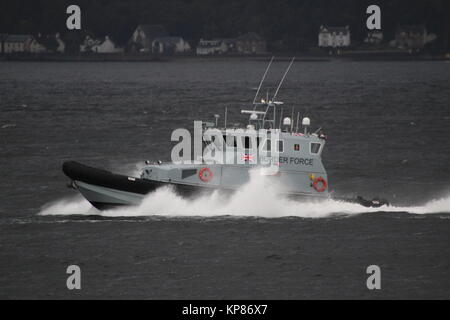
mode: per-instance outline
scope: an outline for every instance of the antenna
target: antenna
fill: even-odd
[[[271,101],[275,101],[276,95],[277,97],[278,92],[281,87],[282,83],[283,83],[285,78],[291,67],[295,59],[295,57],[293,57],[291,61],[282,78]]]
[[[225,130],[227,127],[227,107],[225,107],[224,123]]]
[[[279,128],[281,129],[282,120],[283,114],[283,107],[281,107],[281,111],[279,123]]]
[[[260,90],[263,83],[267,74],[274,59],[274,57],[273,55],[269,63],[261,80],[258,88],[253,101],[253,104],[255,104]],[[255,105],[254,110],[256,107]]]
[[[292,107],[291,123],[291,127],[290,130],[292,134],[293,131],[294,117],[294,107]]]

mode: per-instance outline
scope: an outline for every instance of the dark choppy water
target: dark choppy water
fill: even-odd
[[[277,203],[265,207],[243,206],[242,215],[260,215],[265,218],[224,217],[227,208],[221,207],[217,217],[174,218],[145,216],[145,212],[121,212],[122,218],[88,216],[92,213],[80,199],[57,205],[57,216],[38,216],[43,204],[73,195],[60,169],[63,161],[71,159],[124,172],[132,172],[143,159],[170,160],[168,142],[173,129],[192,126],[192,120],[210,118],[228,106],[229,118],[239,119],[240,108],[251,100],[266,63],[252,60],[181,60],[159,63],[0,63],[0,150],[1,154],[0,209],[0,298],[102,297],[177,298],[372,298],[449,298],[450,242],[450,142],[450,62],[299,62],[294,65],[279,96],[289,106],[293,105],[303,114],[311,117],[313,126],[322,126],[330,137],[323,156],[333,188],[338,195],[386,196],[396,206],[389,212],[364,212],[332,203],[318,209],[305,204]],[[158,205],[150,214],[211,216],[217,208],[205,212],[197,203],[183,203],[162,193],[150,202]],[[70,264],[79,264],[83,271],[83,289],[78,294],[65,290],[65,268]],[[383,289],[375,294],[365,288],[365,266],[379,264],[383,273]],[[274,87],[287,62],[276,62],[268,83]],[[298,217],[268,219],[291,214]]]

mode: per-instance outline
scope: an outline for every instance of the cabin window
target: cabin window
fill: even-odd
[[[318,154],[320,150],[321,146],[321,144],[319,143],[311,143],[310,146],[310,153],[313,154]]]
[[[183,170],[182,171],[182,179],[185,179],[186,178],[197,174],[197,169],[185,169]]]
[[[294,144],[294,151],[300,151],[300,145],[298,144]]]
[[[242,139],[243,139],[242,142],[245,150],[246,149],[250,149],[254,143],[255,139],[254,137],[247,136],[243,136]],[[260,143],[260,137],[256,137],[256,148],[258,148]]]
[[[243,137],[244,141],[243,140],[244,148],[246,149],[250,149],[250,137],[248,136]]]
[[[277,142],[278,152],[282,153],[284,150],[284,141],[282,140],[278,140]]]

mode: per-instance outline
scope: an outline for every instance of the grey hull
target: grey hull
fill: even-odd
[[[105,187],[101,186],[98,186],[82,182],[83,181],[74,181],[76,187],[83,196],[95,207],[102,210],[115,207],[120,206],[138,205],[142,200],[144,196],[140,194],[123,191]]]
[[[182,196],[189,197],[218,190],[223,194],[230,194],[234,192],[236,188],[224,188],[220,186],[208,186],[156,180],[135,178],[116,174],[103,170],[90,167],[74,162],[68,162],[63,165],[63,171],[72,181],[72,186],[76,188],[93,206],[100,210],[108,209],[119,206],[139,205],[146,195],[163,186],[170,186],[176,192]],[[379,207],[388,203],[387,201],[378,199],[368,200],[359,197],[348,199],[336,199],[360,204],[367,207]],[[318,195],[314,195],[302,193],[289,193],[285,196],[298,199],[330,199],[329,194]]]

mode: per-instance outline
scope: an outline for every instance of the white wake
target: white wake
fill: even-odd
[[[218,216],[253,216],[269,218],[288,217],[321,218],[336,215],[352,215],[370,212],[408,212],[412,214],[423,214],[450,213],[450,197],[430,201],[421,206],[400,207],[392,206],[384,206],[380,208],[367,208],[357,204],[334,200],[316,201],[301,201],[289,199],[280,195],[281,187],[272,181],[268,181],[270,177],[262,176],[256,171],[251,174],[250,182],[228,197],[224,197],[218,192],[198,197],[194,199],[187,199],[180,196],[170,188],[161,188],[148,195],[139,206],[125,207],[104,211],[99,211],[92,207],[81,195],[74,198],[61,200],[45,205],[38,215],[99,215],[109,217],[127,217],[150,216],[154,215],[178,217],[195,216],[209,217]]]

